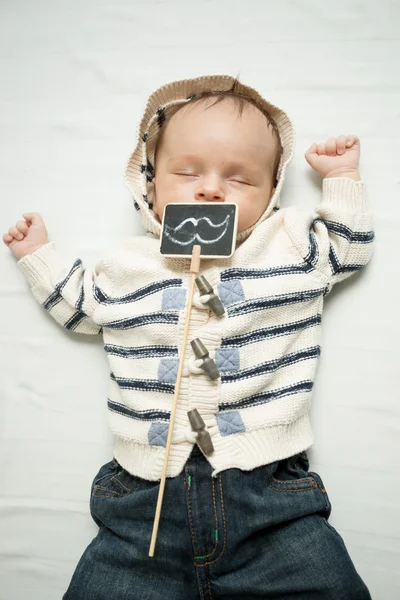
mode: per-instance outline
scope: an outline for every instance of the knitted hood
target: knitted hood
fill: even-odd
[[[212,75],[177,81],[165,84],[150,95],[138,128],[136,146],[127,163],[125,173],[125,182],[132,195],[135,207],[139,212],[142,221],[147,231],[159,237],[161,236],[161,224],[157,219],[152,209],[153,201],[154,154],[158,135],[172,108],[177,104],[185,104],[197,94],[206,91],[224,91],[231,88],[236,78],[228,75]],[[238,89],[248,94],[262,103],[265,108],[274,119],[278,128],[283,151],[278,170],[278,179],[275,191],[266,209],[257,222],[245,230],[237,234],[237,242],[241,242],[248,237],[253,229],[267,218],[279,204],[280,193],[283,183],[286,168],[293,156],[295,140],[295,133],[291,122],[286,113],[263,98],[255,89],[240,83]]]

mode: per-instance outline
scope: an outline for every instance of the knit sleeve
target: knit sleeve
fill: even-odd
[[[293,244],[302,257],[308,264],[311,270],[315,270],[323,280],[331,286],[335,283],[348,277],[366,265],[371,257],[374,237],[372,217],[368,207],[364,182],[344,178],[324,178],[323,183],[323,197],[313,216],[302,216],[299,211],[289,211],[285,221],[285,225]]]
[[[25,275],[35,297],[54,319],[65,328],[78,333],[91,334],[100,334],[103,328],[95,322],[94,313],[98,305],[107,298],[105,290],[109,291],[110,285],[110,279],[107,275],[107,264],[103,261],[98,262],[92,270],[84,268],[80,258],[72,259],[69,263],[61,259],[53,242],[49,242],[33,253],[24,257],[17,262],[18,266]]]

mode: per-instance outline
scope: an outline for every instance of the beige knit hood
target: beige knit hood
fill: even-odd
[[[234,77],[227,75],[212,75],[177,81],[165,84],[150,95],[138,128],[136,146],[127,163],[125,173],[125,182],[132,195],[135,207],[138,211],[146,230],[159,237],[161,236],[161,226],[152,209],[153,199],[154,156],[157,138],[161,128],[174,108],[176,104],[184,104],[198,94],[205,91],[222,91],[229,90],[235,81]],[[295,133],[291,122],[286,113],[266,100],[253,88],[240,83],[237,89],[249,95],[260,102],[274,119],[278,128],[283,151],[278,170],[278,179],[275,191],[266,209],[257,222],[245,230],[237,234],[237,241],[241,242],[248,237],[253,229],[267,218],[279,205],[280,194],[283,183],[286,168],[293,156],[295,140]]]

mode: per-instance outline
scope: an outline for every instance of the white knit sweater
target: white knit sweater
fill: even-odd
[[[189,426],[187,411],[197,408],[206,423],[215,451],[207,457],[213,468],[213,475],[232,467],[248,470],[307,449],[314,442],[309,418],[312,390],[320,349],[321,317],[324,297],[334,283],[350,275],[369,261],[373,236],[363,182],[344,178],[323,179],[323,198],[314,215],[292,208],[280,209],[266,217],[238,247],[231,258],[202,260],[200,269],[221,299],[227,310],[222,317],[216,317],[195,293],[167,474],[170,478],[180,473],[191,451],[195,437]],[[102,335],[110,369],[108,397],[109,423],[115,438],[114,456],[129,473],[151,480],[161,478],[186,308],[190,278],[188,259],[166,258],[159,253],[159,239],[154,234],[127,240],[119,251],[90,270],[83,267],[81,260],[63,261],[51,242],[18,262],[38,300],[60,324],[72,331]],[[221,375],[220,379],[212,382],[199,366],[189,342],[199,336],[215,360]]]

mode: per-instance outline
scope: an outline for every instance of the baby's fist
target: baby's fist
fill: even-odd
[[[39,213],[23,213],[24,220],[18,221],[15,226],[11,226],[8,231],[3,236],[3,241],[10,249],[17,259],[21,259],[26,255],[34,252],[42,246],[48,243],[48,234],[43,220]]]
[[[332,137],[328,139],[326,143],[312,144],[305,154],[305,158],[312,168],[323,177],[342,176],[357,172],[360,154],[360,141],[358,137],[354,136],[345,136],[343,135],[336,138]]]

